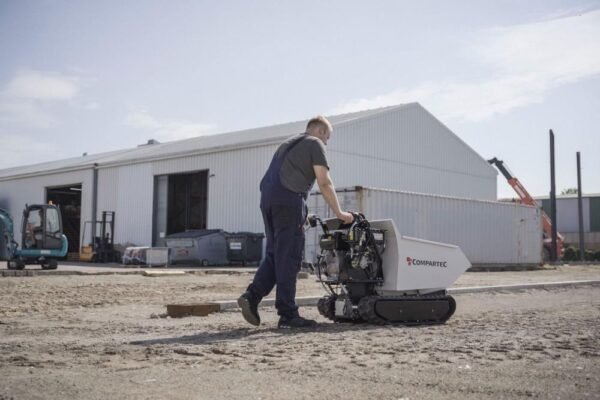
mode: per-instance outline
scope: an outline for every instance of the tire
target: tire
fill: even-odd
[[[201,265],[204,267],[208,267],[209,265],[209,261],[207,259],[203,259],[201,262]]]
[[[18,260],[13,260],[8,262],[7,265],[8,269],[13,270],[22,270],[25,268],[25,264],[22,260],[16,259]]]
[[[11,258],[11,256],[9,250],[9,246],[10,242],[7,234],[5,232],[4,234],[0,232],[0,260],[6,260]]]
[[[45,270],[56,270],[58,265],[57,260],[53,259],[52,259],[47,262],[49,263],[42,264],[42,269]]]

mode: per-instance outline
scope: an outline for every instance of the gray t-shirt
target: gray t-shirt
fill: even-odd
[[[321,140],[315,137],[302,133],[306,137],[293,147],[286,156],[283,162],[279,175],[282,185],[289,190],[299,193],[307,192],[312,186],[316,178],[313,166],[316,165],[326,166],[329,170],[325,146]],[[297,135],[290,138],[280,145],[277,151],[278,153],[285,150],[289,144],[301,135]]]

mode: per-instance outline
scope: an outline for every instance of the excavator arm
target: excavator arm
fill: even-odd
[[[502,174],[518,195],[520,199],[520,203],[532,206],[539,207],[539,205],[533,197],[528,192],[518,179],[511,173],[509,169],[505,166],[503,161],[496,158],[491,159],[487,162],[495,166]],[[551,247],[552,227],[552,222],[546,213],[542,210],[541,216],[543,225],[544,239],[544,244],[546,248]],[[557,233],[557,253],[559,257],[562,257],[564,249],[564,237],[559,233]]]

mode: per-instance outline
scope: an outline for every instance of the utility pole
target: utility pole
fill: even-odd
[[[555,162],[554,139],[554,134],[551,128],[549,132],[550,140],[550,159],[551,189],[550,194],[551,212],[551,216],[550,216],[552,224],[551,238],[552,242],[551,260],[554,262],[558,260],[557,249],[557,228],[556,205],[556,198],[555,175]]]
[[[577,181],[578,199],[579,237],[579,243],[580,261],[585,261],[584,235],[583,218],[582,194],[581,179],[581,173],[580,152],[576,152],[577,164]]]

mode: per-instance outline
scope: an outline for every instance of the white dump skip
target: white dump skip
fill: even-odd
[[[411,292],[417,289],[423,293],[446,289],[451,286],[471,265],[461,249],[457,246],[404,236],[399,233],[391,219],[371,221],[371,227],[385,230],[386,247],[382,256],[383,262],[384,285],[379,289],[383,292]]]

